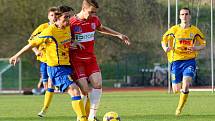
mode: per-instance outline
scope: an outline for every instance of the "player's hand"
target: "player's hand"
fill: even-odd
[[[80,48],[82,50],[86,48],[79,42],[73,42],[71,46],[72,49],[76,49]]]
[[[170,47],[166,47],[165,51],[166,53],[170,51],[171,50],[173,49]]]
[[[187,47],[187,50],[192,52],[193,51],[198,51],[198,48],[194,46],[195,47]]]
[[[16,63],[18,63],[20,59],[16,56],[12,56],[9,60],[9,63],[14,65],[15,67]]]
[[[125,35],[121,34],[117,36],[127,45],[131,45],[130,44],[129,38]]]
[[[37,56],[42,56],[42,52],[38,51],[36,51],[35,54]]]

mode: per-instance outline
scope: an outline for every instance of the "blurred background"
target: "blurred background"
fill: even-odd
[[[102,72],[104,88],[105,87],[167,87],[167,61],[166,56],[161,47],[160,42],[163,34],[168,28],[168,0],[99,0],[100,7],[97,13],[101,20],[103,25],[107,26],[126,35],[130,38],[131,44],[128,48],[116,38],[103,35],[99,33],[96,34],[96,44],[95,50]],[[38,27],[41,24],[47,22],[47,9],[52,6],[67,5],[72,6],[75,10],[75,12],[80,12],[82,0],[0,0],[0,58],[8,58],[14,54],[24,46],[34,29]],[[198,26],[206,36],[207,48],[201,52],[197,60],[198,67],[196,79],[192,82],[193,86],[211,86],[211,76],[210,49],[211,45],[210,38],[210,0],[181,0],[178,4],[179,9],[182,7],[190,7],[192,14],[192,24]],[[21,82],[18,81],[20,71],[19,66],[13,67],[8,67],[8,61],[2,59],[0,62],[0,71],[5,73],[1,74],[2,81],[1,82],[2,89],[12,89],[17,88],[21,83],[21,88],[26,89],[35,87],[39,79],[39,64],[36,59],[33,52],[29,52],[22,56],[21,71]],[[170,26],[175,25],[175,4],[176,6],[175,0],[171,0]],[[7,67],[11,69],[6,70],[4,69]]]

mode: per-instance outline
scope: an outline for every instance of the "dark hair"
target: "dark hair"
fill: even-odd
[[[73,11],[75,10],[73,8],[68,6],[62,5],[63,6],[58,6],[58,8],[59,12],[63,12],[61,13]]]
[[[98,2],[95,0],[84,0],[91,5],[96,8],[99,8]]]
[[[185,7],[184,7],[180,9],[180,11],[183,10],[188,10],[190,15],[191,15],[191,10],[189,8]]]
[[[75,10],[71,7],[63,5],[56,7],[58,8],[56,13],[54,14],[59,17],[63,14],[63,13],[73,11]]]

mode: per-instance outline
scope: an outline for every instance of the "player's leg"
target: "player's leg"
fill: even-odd
[[[43,117],[45,116],[46,112],[47,112],[53,97],[54,93],[54,86],[53,88],[51,80],[49,77],[48,82],[45,83],[47,83],[47,87],[48,87],[45,93],[43,106],[41,110],[38,114],[38,116]]]
[[[71,96],[71,100],[72,100],[71,102],[73,109],[75,112],[77,116],[77,121],[87,121],[86,113],[84,107],[83,100],[81,99],[80,92],[78,86],[74,83],[68,87],[67,91],[70,96]]]
[[[87,121],[86,116],[86,115],[83,102],[80,95],[80,91],[77,85],[73,81],[71,77],[72,70],[70,66],[60,66],[52,67],[48,66],[48,71],[50,79],[51,77],[52,83],[53,85],[58,88],[60,92],[68,92],[68,93],[71,97],[71,103],[74,110],[77,115],[78,121]]]
[[[182,90],[181,92],[179,101],[178,106],[176,110],[176,115],[179,115],[181,112],[184,106],[187,101],[188,96],[189,92],[189,87],[191,82],[195,75],[196,68],[196,64],[194,59],[190,60],[188,60],[183,63],[183,77]]]
[[[87,79],[88,78],[84,77],[82,78],[81,78],[77,80],[76,79],[76,84],[77,84],[81,91],[82,95],[86,95],[84,96],[88,95],[88,94],[90,90]]]
[[[90,109],[90,113],[88,119],[89,121],[93,120],[92,121],[97,120],[95,119],[96,117],[96,113],[98,109],[100,103],[100,99],[102,94],[102,79],[101,72],[96,72],[92,74],[91,74],[89,78],[90,82],[92,85],[92,90],[90,96],[90,102],[91,104]]]
[[[180,67],[180,63],[178,62],[173,62],[171,65],[171,75],[172,89],[174,94],[180,93],[181,88],[182,84],[181,84],[183,76],[182,69]]]
[[[82,94],[82,98],[83,100],[86,113],[87,118],[89,116],[90,108],[90,100],[88,95],[90,90],[89,85],[88,87],[88,82],[86,77],[82,77],[84,78],[81,78],[77,80],[76,81],[77,86],[78,85],[80,89]]]
[[[176,115],[179,115],[181,112],[187,100],[189,92],[189,87],[191,80],[192,82],[192,77],[186,76],[184,77],[183,78],[182,89],[180,95],[179,101],[176,111]]]
[[[44,85],[44,87],[46,90],[44,100],[44,104],[41,110],[38,114],[38,116],[43,117],[45,116],[45,114],[47,111],[53,96],[54,91],[50,78],[48,78],[47,68],[47,64],[42,62],[41,62],[40,66],[40,70],[42,81]]]
[[[89,94],[90,94],[89,92],[87,96],[84,96],[84,100],[83,98],[84,102],[84,105],[86,113],[86,116],[89,117],[90,109],[90,101]]]
[[[176,94],[180,93],[181,87],[182,84],[180,83],[174,84],[176,83],[172,83],[172,90],[174,94]]]
[[[70,62],[73,70],[75,71],[72,74],[72,78],[77,81],[75,81],[77,85],[78,85],[80,89],[82,94],[82,98],[84,102],[85,108],[85,109],[87,116],[88,117],[90,109],[90,103],[89,99],[88,94],[90,90],[89,86],[88,85],[87,77],[86,72],[86,67],[85,65],[89,66],[88,65],[90,64],[86,64],[86,62],[82,60],[75,60],[74,58],[74,60]]]

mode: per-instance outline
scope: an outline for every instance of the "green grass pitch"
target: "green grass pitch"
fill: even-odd
[[[113,111],[118,113],[123,121],[215,121],[215,95],[210,92],[191,92],[182,114],[180,117],[176,117],[174,114],[178,101],[179,95],[169,94],[163,91],[145,91],[143,92],[123,92],[105,93],[103,94],[100,107],[98,111],[98,117],[101,121],[103,116],[106,112]],[[39,112],[42,105],[44,96],[36,96],[32,95],[28,96],[22,95],[0,95],[0,121],[76,121],[75,116],[70,104],[70,97],[65,94],[57,94],[53,96],[53,101],[45,118],[40,118],[36,115]]]

